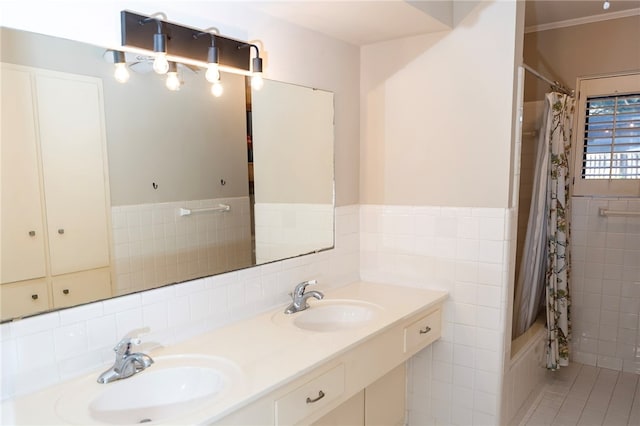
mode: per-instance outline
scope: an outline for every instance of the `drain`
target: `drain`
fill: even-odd
[[[139,423],[147,423],[152,422],[152,419],[146,418],[141,420],[140,419]]]

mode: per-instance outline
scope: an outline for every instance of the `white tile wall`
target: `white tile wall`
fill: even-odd
[[[112,208],[112,220],[114,247],[114,265],[117,285],[116,294],[126,294],[171,283],[245,267],[252,263],[252,247],[250,222],[250,202],[248,197],[238,197],[152,204],[117,206]],[[226,212],[205,212],[184,216],[179,215],[180,208],[194,209],[218,206],[220,204],[230,205],[230,210]]]
[[[359,252],[359,215],[357,205],[336,208],[336,248],[333,250],[171,286],[59,311],[0,325],[1,351],[1,399],[34,391],[113,362],[112,348],[119,338],[134,329],[150,326],[151,330],[144,338],[147,346],[172,344],[206,331],[277,306],[286,304],[291,287],[302,280],[316,278],[324,288],[345,285],[358,279]]]
[[[361,279],[369,281],[447,290],[451,294],[443,309],[443,337],[409,361],[408,420],[410,425],[452,424],[457,425],[495,425],[499,424],[505,335],[510,237],[513,233],[508,218],[513,213],[505,209],[392,206],[362,205],[360,214],[361,232]]]
[[[624,211],[640,212],[640,199],[573,197],[571,233],[573,243],[572,252],[572,294],[573,359],[584,364],[618,370],[640,373],[640,217],[599,217],[599,208]]]
[[[255,229],[256,261],[261,263],[302,253],[307,253],[320,247],[324,248],[333,246],[333,204],[316,204],[262,203],[255,203]]]

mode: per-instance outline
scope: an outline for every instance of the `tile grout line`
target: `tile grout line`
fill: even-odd
[[[636,379],[636,384],[630,406],[629,411],[627,417],[627,424],[629,425],[632,420],[633,410],[634,410],[634,406],[636,403],[636,399],[640,399],[639,397],[640,395],[640,377],[637,381]]]
[[[614,384],[613,389],[610,396],[609,402],[606,409],[604,415],[603,422],[603,424],[606,419],[612,404],[614,394],[619,383],[622,381],[623,377],[622,371],[619,371],[616,378],[616,383]],[[627,422],[629,417],[629,413],[627,413]],[[634,394],[635,396],[635,391]]]
[[[585,404],[580,413],[580,416],[578,417],[577,424],[580,425],[584,412],[584,410],[587,406],[592,393],[597,382],[599,376],[602,369],[599,367],[593,367],[596,369],[597,373],[592,383],[591,384],[589,392],[587,396],[586,397]]]
[[[567,391],[563,393],[562,402],[555,415],[551,422],[553,425],[555,421],[562,410],[563,406],[564,406],[568,396],[570,394],[571,390],[573,387],[582,370],[583,366],[582,364],[576,364],[579,365],[578,371],[574,374],[571,375],[574,377],[572,377],[570,385],[568,387]]]

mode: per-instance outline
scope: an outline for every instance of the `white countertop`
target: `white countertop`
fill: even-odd
[[[285,307],[211,331],[175,345],[150,352],[157,365],[166,356],[187,354],[224,358],[239,367],[237,383],[222,396],[179,419],[180,424],[210,423],[220,419],[370,338],[382,332],[402,320],[418,312],[441,303],[447,296],[447,292],[359,282],[341,288],[326,291],[324,301],[308,300],[312,310],[314,304],[340,299],[356,300],[376,304],[382,308],[378,315],[364,327],[330,332],[319,332],[300,330],[290,324],[296,313],[283,319],[281,312]],[[55,411],[71,407],[78,412],[74,418],[78,424],[100,424],[91,418],[88,407],[77,401],[61,401],[78,391],[86,398],[99,395],[109,384],[97,384],[96,379],[102,371],[96,371],[91,374],[56,385],[28,395],[3,402],[3,412],[13,412],[16,424],[69,424],[69,418],[64,419]],[[320,285],[313,290],[323,290]]]

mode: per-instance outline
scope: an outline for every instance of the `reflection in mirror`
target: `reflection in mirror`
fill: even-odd
[[[114,80],[113,56],[100,47],[2,27],[0,58],[2,65],[2,158],[1,315],[5,320],[220,273],[333,247],[333,97],[332,93],[266,80],[263,91],[246,93],[244,76],[223,73],[224,95],[214,98],[201,70],[179,65],[180,91],[167,91],[163,77],[154,74],[148,57],[126,54],[130,77],[125,85]]]
[[[253,120],[253,149],[255,185],[255,207],[256,217],[255,232],[256,260],[260,263],[275,260],[313,251],[320,247],[330,247],[333,243],[333,93],[267,81],[261,91],[252,90]],[[280,132],[283,127],[288,132]]]

